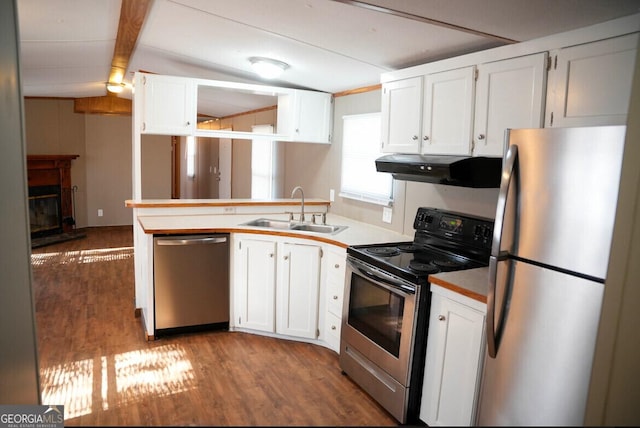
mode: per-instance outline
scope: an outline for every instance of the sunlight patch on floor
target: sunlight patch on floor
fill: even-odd
[[[192,365],[183,347],[174,343],[145,350],[139,350],[103,357],[96,361],[89,359],[76,361],[55,366],[42,368],[40,379],[42,404],[64,405],[65,419],[70,419],[91,413],[95,410],[105,410],[139,401],[148,396],[160,396],[173,394],[195,388],[195,376]],[[102,402],[97,403],[94,399]]]
[[[31,254],[31,262],[33,267],[42,267],[61,264],[69,264],[76,263],[81,264],[86,263],[105,262],[122,260],[126,260],[133,257],[133,247],[120,247],[116,248],[108,248],[54,252]]]

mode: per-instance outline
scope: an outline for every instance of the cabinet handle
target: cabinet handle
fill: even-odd
[[[332,325],[331,328],[332,330],[336,330],[338,328],[334,325]]]
[[[446,319],[444,315],[439,315],[438,318],[439,321],[444,321]]]
[[[415,134],[412,138],[413,141],[418,140],[418,136],[416,135]]]
[[[336,263],[334,266],[334,268],[338,269],[340,266],[340,265]]]
[[[428,141],[429,140],[429,136],[425,135],[423,138],[424,141]]]
[[[187,121],[186,124],[188,127],[190,125],[190,121]]]
[[[337,294],[336,296],[335,294],[333,297],[334,300],[337,300],[338,298]]]
[[[274,257],[274,253],[269,253],[269,257],[272,258]]]
[[[283,260],[288,260],[289,256],[287,255],[286,254],[283,258],[285,259]]]
[[[479,140],[483,140],[485,137],[485,135],[483,134],[479,134],[477,138]]]

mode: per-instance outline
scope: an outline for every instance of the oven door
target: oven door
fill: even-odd
[[[383,371],[404,387],[409,387],[410,369],[416,324],[416,293],[420,291],[416,285],[381,270],[350,256],[347,260],[346,281],[341,334],[341,359],[352,360],[363,366],[370,365],[364,368],[370,372]],[[375,375],[380,378],[384,378],[384,374]],[[343,367],[347,375],[350,372]]]

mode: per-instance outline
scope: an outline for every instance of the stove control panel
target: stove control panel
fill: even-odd
[[[418,209],[414,222],[414,228],[418,234],[432,235],[463,243],[490,249],[492,241],[494,221],[490,219],[454,212],[433,208],[426,208],[422,207]]]

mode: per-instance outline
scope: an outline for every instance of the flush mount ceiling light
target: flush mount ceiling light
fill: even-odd
[[[263,57],[250,57],[249,60],[255,72],[260,76],[266,79],[272,79],[277,77],[282,74],[283,71],[290,67],[289,65],[281,61]]]
[[[124,90],[125,84],[123,83],[107,82],[106,87],[107,91],[113,93],[120,93]]]

